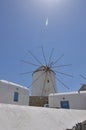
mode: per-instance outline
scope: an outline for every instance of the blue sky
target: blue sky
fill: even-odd
[[[86,76],[86,42],[86,0],[31,0],[0,0],[0,79],[3,79],[17,83],[28,87],[31,84],[32,80],[32,75],[30,74],[21,76],[20,73],[28,71],[32,71],[36,69],[36,67],[22,63],[21,60],[27,60],[36,64],[38,64],[37,63],[33,57],[32,58],[30,54],[26,54],[29,49],[40,61],[43,61],[41,46],[43,46],[45,54],[47,61],[48,61],[52,48],[54,48],[54,53],[52,57],[52,61],[55,60],[63,54],[64,54],[64,57],[59,61],[58,65],[61,64],[72,64],[72,66],[65,67],[60,71],[73,75],[73,78],[68,78],[70,77],[58,75],[62,81],[70,87],[70,90],[66,90],[61,84],[57,82],[57,85],[60,92],[67,91],[75,91],[79,89],[81,85],[81,84],[86,83],[86,81],[80,77],[80,74]],[[46,28],[45,24],[47,17],[48,19],[48,25]]]

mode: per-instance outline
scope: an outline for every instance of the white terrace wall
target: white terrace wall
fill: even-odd
[[[85,91],[78,93],[78,92],[64,93],[62,93],[50,94],[48,98],[49,98],[49,107],[60,108],[62,108],[61,103],[62,101],[64,103],[66,100],[68,103],[70,104],[68,104],[70,109],[83,109],[81,110],[85,109],[86,111],[86,91]]]
[[[0,103],[12,104],[23,105],[28,105],[29,103],[29,90],[26,88],[17,84],[3,80],[0,80]]]

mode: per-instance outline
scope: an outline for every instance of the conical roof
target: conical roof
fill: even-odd
[[[32,75],[37,72],[39,71],[43,71],[47,72],[48,71],[53,71],[51,72],[55,73],[50,67],[46,66],[41,66],[35,70],[32,74]]]

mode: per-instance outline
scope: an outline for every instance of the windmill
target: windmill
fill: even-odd
[[[81,88],[78,90],[79,92],[82,91],[86,91],[86,83],[82,84]],[[86,77],[81,74],[80,73],[80,77],[85,80],[86,80]]]
[[[74,76],[61,72],[63,71],[58,71],[57,68],[66,67],[72,65],[70,64],[64,64],[58,65],[58,63],[64,55],[62,54],[60,57],[53,61],[52,58],[54,50],[53,48],[52,50],[49,57],[48,62],[46,59],[43,47],[40,49],[42,49],[42,53],[43,57],[45,63],[44,64],[41,62],[40,61],[31,51],[28,51],[28,55],[29,53],[35,60],[38,64],[38,65],[31,62],[30,62],[23,60],[21,61],[24,63],[29,64],[33,66],[37,66],[39,67],[35,69],[32,73],[32,84],[28,87],[32,86],[32,96],[47,96],[51,93],[56,93],[58,92],[56,83],[56,79],[61,84],[68,89],[70,88],[65,84],[62,81],[58,76],[57,78],[57,74],[60,74],[64,76],[72,77]],[[27,74],[31,72],[23,72],[25,73],[20,73],[23,74]]]

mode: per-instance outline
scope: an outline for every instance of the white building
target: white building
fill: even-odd
[[[50,94],[49,97],[49,107],[56,108],[60,108],[75,109],[83,109],[81,110],[85,109],[86,111],[86,91],[79,91],[81,92],[76,92],[62,93]]]
[[[3,80],[0,80],[0,103],[12,104],[23,105],[28,105],[29,103],[29,92],[28,88],[22,86],[14,83]]]
[[[47,96],[51,93],[53,93],[57,92],[56,84],[55,77],[55,72],[48,67],[49,66],[43,66],[39,67],[36,71],[33,72],[32,76],[33,76],[32,91],[32,96]]]

